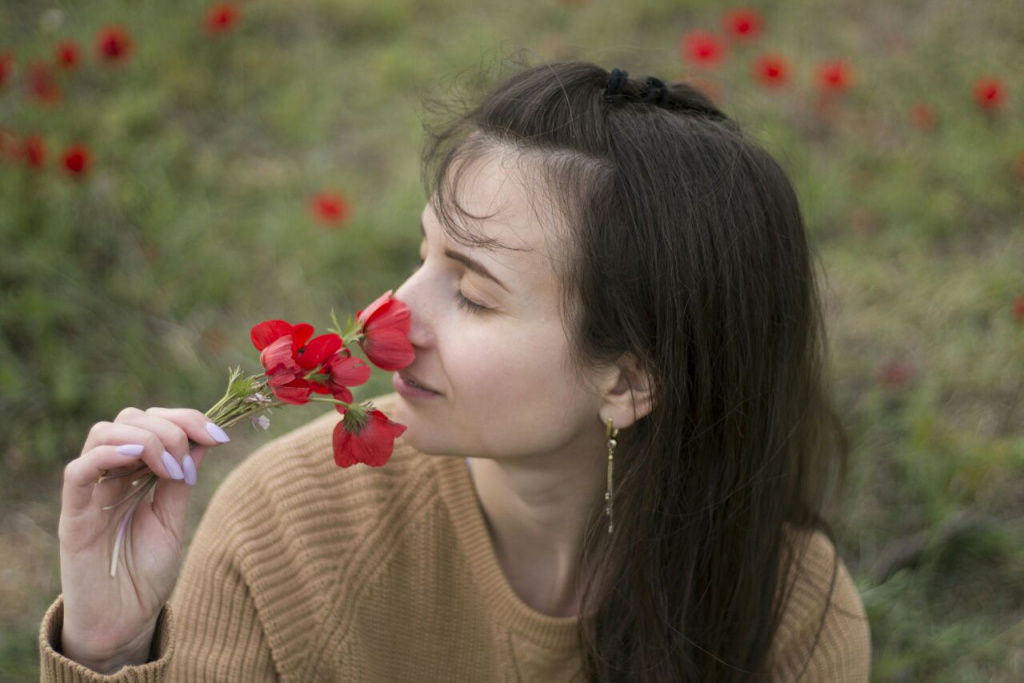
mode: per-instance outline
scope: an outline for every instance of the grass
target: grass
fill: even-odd
[[[849,497],[837,525],[842,553],[860,589],[872,623],[874,680],[1011,681],[1024,671],[1024,325],[1013,314],[1013,298],[1023,293],[1024,77],[1010,66],[1021,62],[1019,6],[1012,0],[983,3],[794,1],[778,7],[761,2],[765,33],[750,45],[734,45],[720,67],[702,70],[679,61],[679,37],[692,28],[719,29],[718,3],[659,0],[630,5],[594,0],[573,6],[552,0],[529,9],[502,2],[319,0],[244,3],[238,28],[213,40],[201,28],[206,1],[160,2],[56,2],[60,15],[16,3],[0,6],[0,49],[15,53],[15,73],[0,90],[0,126],[21,136],[38,131],[51,149],[46,165],[35,173],[0,150],[0,292],[0,456],[4,470],[0,554],[9,559],[0,570],[0,679],[38,678],[37,631],[44,610],[60,591],[57,529],[62,465],[77,455],[89,426],[128,405],[208,405],[220,394],[228,365],[253,365],[246,332],[253,321],[279,316],[326,326],[330,309],[351,313],[403,279],[416,260],[416,217],[425,202],[418,176],[422,94],[444,95],[483,67],[523,48],[533,60],[578,58],[628,70],[632,77],[699,78],[717,89],[717,103],[783,161],[794,180],[825,275],[836,401],[854,443]],[[50,59],[56,42],[67,37],[84,46],[82,67],[57,77],[64,97],[50,107],[24,96],[25,66],[34,59]],[[204,465],[189,516],[192,530],[221,478],[266,436],[243,435]],[[115,68],[101,68],[91,54],[93,36],[112,21],[122,23],[136,41],[131,59]],[[821,108],[813,68],[837,56],[854,66],[854,85],[830,107]],[[749,76],[749,61],[762,52],[780,52],[794,63],[794,81],[776,92],[759,87]],[[321,224],[309,215],[308,201],[322,189],[342,192],[354,211],[343,224]],[[59,170],[59,151],[74,140],[88,143],[96,157],[88,175],[76,183]],[[974,104],[970,89],[982,74],[1000,77],[1009,93],[1003,110],[986,114]],[[921,100],[935,107],[938,125],[926,131],[911,125],[910,111]],[[314,415],[297,410],[274,419],[273,433],[281,433]],[[905,369],[903,382],[882,381],[889,363]],[[356,398],[391,390],[377,377]]]

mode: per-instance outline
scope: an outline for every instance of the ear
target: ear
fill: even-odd
[[[625,354],[610,374],[603,397],[604,401],[600,411],[600,417],[603,424],[611,417],[614,428],[619,429],[629,427],[650,413],[653,407],[653,388],[649,376],[640,369],[635,357],[631,354]]]

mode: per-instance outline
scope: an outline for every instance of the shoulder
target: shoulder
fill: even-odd
[[[793,553],[794,563],[789,578],[781,588],[790,592],[772,649],[773,680],[830,681],[868,681],[871,657],[870,630],[863,604],[856,586],[831,540],[822,531],[791,530],[787,531],[788,547]]]

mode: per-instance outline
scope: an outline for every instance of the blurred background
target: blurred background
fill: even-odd
[[[63,465],[78,456],[89,427],[128,406],[209,407],[223,394],[230,366],[260,370],[248,329],[268,317],[328,327],[332,308],[342,319],[402,282],[417,260],[417,217],[426,200],[418,172],[426,98],[458,99],[501,73],[507,60],[581,59],[628,70],[631,77],[692,81],[782,161],[794,180],[824,275],[835,400],[852,439],[853,464],[845,513],[835,522],[842,554],[860,589],[871,621],[875,680],[1011,681],[1024,675],[1024,15],[1019,0],[799,0],[767,2],[556,0],[525,4],[483,0],[383,0],[22,2],[0,3],[0,620],[0,680],[38,679],[37,632],[45,609],[60,592],[57,528]],[[190,530],[223,476],[259,444],[323,413],[321,405],[274,413],[269,433],[238,425],[232,443],[205,461],[192,497]],[[390,374],[379,371],[354,394],[360,400],[391,391]]]

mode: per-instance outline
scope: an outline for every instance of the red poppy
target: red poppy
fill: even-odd
[[[818,78],[819,84],[823,90],[831,92],[841,92],[849,89],[853,80],[853,75],[851,67],[843,60],[837,59],[821,64],[818,69]]]
[[[401,369],[412,363],[416,355],[408,338],[411,324],[409,309],[404,303],[391,297],[393,290],[389,290],[364,310],[359,310],[356,317],[360,325],[363,337],[358,342],[370,361],[378,367],[386,371],[393,371]]]
[[[347,387],[358,386],[365,383],[369,378],[372,370],[362,360],[351,356],[348,348],[344,348],[330,357],[322,367],[325,376],[322,383],[316,383],[312,390],[318,393],[330,393],[337,399],[351,404],[353,397]],[[340,412],[344,413],[344,407],[336,403],[335,408]]]
[[[70,41],[64,41],[59,43],[56,49],[56,62],[66,69],[72,69],[78,66],[80,59],[80,49],[77,43]]]
[[[701,65],[712,66],[718,63],[724,58],[725,52],[724,46],[714,34],[700,30],[695,30],[684,34],[680,46],[682,59]]]
[[[912,110],[912,119],[915,126],[923,130],[929,130],[935,127],[936,121],[936,113],[934,107],[924,102],[920,102],[915,104]]]
[[[0,87],[3,87],[13,71],[14,57],[10,51],[0,52]]]
[[[349,205],[343,197],[334,193],[323,192],[315,196],[311,202],[311,209],[315,217],[322,222],[331,224],[345,221],[351,215],[351,209]]]
[[[224,33],[230,31],[236,24],[240,14],[238,9],[233,3],[224,3],[210,7],[206,15],[206,26],[208,31],[212,34]]]
[[[95,47],[98,55],[101,60],[112,63],[122,62],[130,56],[133,48],[133,42],[128,33],[119,25],[114,24],[101,30],[96,39]]]
[[[881,379],[886,385],[896,387],[902,387],[906,385],[911,375],[911,369],[906,363],[896,360],[891,360],[882,366],[879,373]]]
[[[61,92],[58,86],[54,75],[49,65],[37,62],[30,65],[28,84],[30,95],[36,100],[42,103],[51,104],[59,100],[61,96]]]
[[[22,153],[28,162],[29,166],[35,168],[40,168],[44,165],[47,151],[45,143],[42,137],[37,135],[30,135],[23,140],[22,147]]]
[[[307,403],[311,393],[332,394],[336,399],[350,403],[353,396],[348,388],[366,383],[371,371],[361,360],[351,358],[349,350],[343,346],[342,338],[335,334],[324,334],[311,339],[313,328],[307,324],[292,325],[282,320],[267,320],[253,327],[251,333],[253,344],[261,352],[261,361],[270,380],[269,384],[274,394],[284,402],[299,405]]]
[[[74,144],[65,150],[63,160],[64,165],[68,172],[74,176],[79,176],[84,175],[88,171],[91,164],[91,153],[88,147],[83,144]]]
[[[1018,294],[1014,300],[1014,315],[1017,321],[1024,324],[1024,294]]]
[[[360,463],[373,467],[384,466],[392,455],[394,440],[407,430],[405,426],[391,421],[383,412],[371,408],[361,421],[354,410],[346,411],[344,417],[334,428],[332,443],[335,461],[339,467],[348,467]]]
[[[739,40],[748,40],[753,38],[761,33],[762,25],[762,21],[760,16],[756,11],[746,8],[732,10],[726,13],[724,17],[723,23],[726,33]]]
[[[754,75],[757,80],[764,85],[770,87],[777,87],[786,84],[790,78],[790,67],[789,63],[785,58],[775,55],[762,55],[755,61],[754,68]]]
[[[995,110],[1001,108],[1004,103],[1006,95],[1005,88],[1000,80],[993,78],[982,78],[977,81],[974,86],[974,95],[977,105],[984,110]]]

